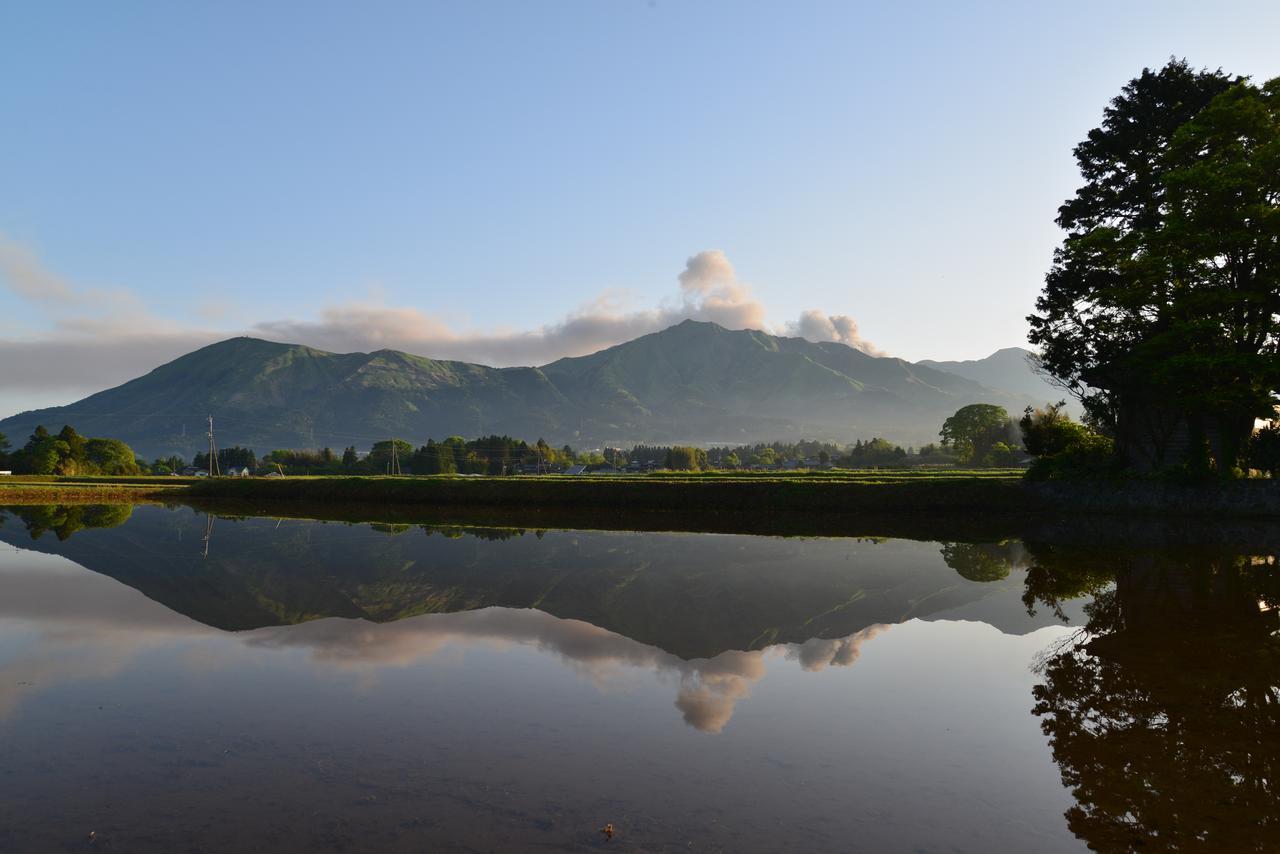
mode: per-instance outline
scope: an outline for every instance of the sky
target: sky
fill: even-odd
[[[1173,56],[1261,80],[1280,75],[1280,5],[1273,2],[1008,4],[594,0],[587,2],[79,2],[5,0],[0,10],[0,415],[79,399],[213,341],[243,333],[341,351],[387,348],[493,364],[538,364],[599,349],[689,317],[823,340],[908,359],[972,359],[1025,343],[1026,321],[1058,240],[1055,209],[1081,183],[1071,153],[1125,81]]]

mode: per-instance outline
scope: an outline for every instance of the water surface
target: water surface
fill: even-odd
[[[1273,557],[1225,546],[779,538],[726,535],[439,528],[208,516],[185,508],[15,508],[0,525],[0,850],[225,851],[578,849],[1054,851],[1198,842],[1263,850],[1276,840],[1277,697]]]

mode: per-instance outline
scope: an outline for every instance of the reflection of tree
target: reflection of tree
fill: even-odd
[[[1280,777],[1280,648],[1277,571],[1273,561],[1183,549],[1177,556],[1149,552],[1113,560],[1115,588],[1095,595],[1087,630],[1042,662],[1043,684],[1035,687],[1035,708],[1065,782],[1077,801],[1065,814],[1072,831],[1096,850],[1204,848],[1210,850],[1280,850],[1280,818],[1275,811]],[[1056,583],[1042,576],[1033,582],[1056,603],[1064,590],[1091,588],[1100,575],[1087,567]]]
[[[23,521],[33,540],[38,539],[48,531],[52,531],[60,542],[66,540],[75,532],[84,528],[112,528],[122,525],[132,515],[132,505],[46,505],[15,507],[10,511]]]
[[[1115,549],[1101,548],[1078,548],[1028,544],[1030,556],[1022,599],[1029,615],[1034,615],[1037,603],[1048,608],[1063,622],[1069,621],[1062,608],[1062,602],[1090,595],[1097,597],[1113,582]]]
[[[968,543],[958,542],[942,544],[941,554],[945,563],[965,579],[976,582],[989,582],[1001,580],[1008,576],[1015,561],[1015,545],[1009,541],[991,543]]]

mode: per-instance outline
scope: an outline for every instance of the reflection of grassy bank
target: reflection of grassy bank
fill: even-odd
[[[1260,551],[1280,549],[1280,529],[1268,518],[1173,518],[1150,515],[1066,514],[1037,512],[835,513],[668,511],[608,508],[548,508],[202,499],[183,497],[181,503],[218,516],[316,520],[401,527],[449,528],[462,532],[519,532],[553,530],[640,531],[763,535],[767,536],[884,538],[977,543],[1002,541],[1012,538],[1054,543],[1087,543],[1115,548],[1180,548],[1189,544],[1231,546]]]
[[[633,531],[742,534],[774,536],[979,540],[997,540],[1011,536],[1029,521],[1029,514],[943,512],[923,514],[896,513],[758,512],[669,511],[628,508],[486,506],[480,505],[440,506],[406,503],[393,504],[308,501],[269,501],[246,499],[205,499],[184,496],[181,503],[222,516],[251,516],[446,528],[519,531],[562,530]]]
[[[578,508],[603,513],[650,511],[665,513],[722,514],[820,513],[831,514],[929,512],[1015,512],[1027,509],[1027,499],[1016,477],[901,476],[887,473],[862,473],[846,478],[795,478],[781,477],[721,478],[712,476],[484,478],[438,477],[387,478],[353,477],[222,480],[193,483],[188,492],[190,498],[273,502],[411,504],[444,507],[521,508],[538,512]]]

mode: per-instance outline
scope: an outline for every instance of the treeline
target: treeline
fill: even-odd
[[[619,468],[627,465],[682,470],[716,469],[837,468],[911,467],[918,465],[946,465],[956,462],[956,454],[949,448],[931,444],[920,449],[906,448],[879,437],[868,440],[858,440],[847,446],[814,440],[791,442],[779,441],[736,446],[714,446],[706,450],[689,446],[668,446],[638,445],[629,450],[606,453]]]
[[[374,444],[367,455],[361,456],[353,445],[339,453],[329,448],[317,450],[275,450],[263,458],[260,467],[289,474],[346,474],[357,475],[400,474],[472,474],[495,475],[559,471],[576,464],[600,464],[604,462],[602,455],[580,454],[567,444],[556,449],[541,438],[533,443],[503,435],[492,435],[471,440],[453,436],[438,442],[432,439],[417,447],[403,439],[389,439]]]
[[[52,434],[42,425],[37,427],[23,446],[10,453],[11,444],[5,435],[0,433],[0,470],[12,471],[17,474],[60,475],[136,475],[143,472],[131,448],[118,439],[84,437],[68,424],[58,434]]]

